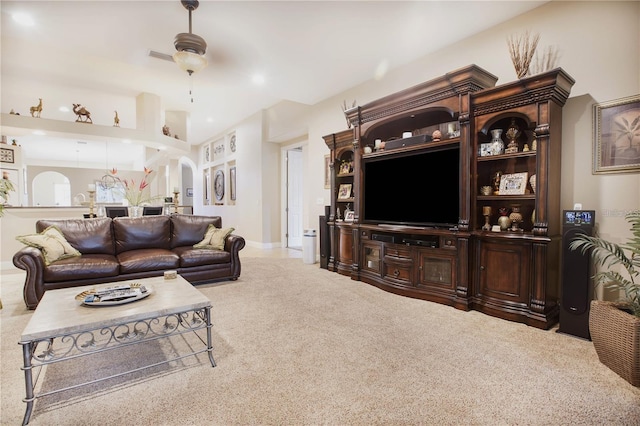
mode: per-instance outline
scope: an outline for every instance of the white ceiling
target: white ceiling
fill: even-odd
[[[203,0],[193,14],[193,32],[206,40],[209,66],[192,77],[194,103],[190,102],[188,76],[173,63],[148,56],[150,50],[174,54],[173,38],[178,33],[188,31],[188,13],[178,0],[115,1],[7,1],[1,0],[2,113],[16,107],[26,115],[40,96],[45,101],[42,117],[73,120],[74,114],[58,112],[59,104],[82,103],[103,114],[104,120],[112,120],[114,110],[135,112],[135,96],[142,92],[159,95],[166,111],[187,111],[190,115],[189,143],[197,144],[232,127],[245,118],[263,109],[278,107],[279,124],[271,129],[270,137],[275,141],[302,131],[299,120],[290,120],[291,126],[284,125],[287,114],[298,115],[302,109],[371,79],[378,73],[402,65],[541,5],[546,1],[225,1]],[[20,142],[29,158],[52,159],[51,141],[36,145],[38,138],[22,136]],[[36,23],[31,28],[18,25],[10,15],[18,11],[30,14]],[[265,84],[257,87],[250,79],[257,72],[264,74]],[[65,143],[58,140],[54,146],[61,152]],[[77,139],[68,142],[77,151]],[[121,99],[132,100],[123,106]]]

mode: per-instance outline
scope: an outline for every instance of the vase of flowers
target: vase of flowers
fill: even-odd
[[[144,204],[149,204],[161,197],[159,196],[151,196],[148,187],[149,186],[148,177],[154,171],[145,167],[143,177],[138,183],[134,178],[130,179],[120,178],[117,174],[117,169],[112,169],[109,173],[110,177],[116,184],[113,188],[121,192],[124,199],[126,199],[131,211],[130,215],[136,217],[140,215],[140,207]]]

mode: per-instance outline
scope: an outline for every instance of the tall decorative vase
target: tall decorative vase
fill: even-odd
[[[491,129],[492,139],[491,141],[492,145],[492,151],[493,155],[497,155],[505,153],[504,152],[505,146],[503,140],[502,142],[501,135],[503,130],[501,129],[493,129],[492,131]]]
[[[141,213],[141,209],[140,206],[129,206],[130,214],[131,217],[140,217]]]
[[[499,210],[498,224],[500,227],[501,231],[507,231],[511,225],[511,220],[509,217],[508,213],[509,213],[507,209],[503,207],[502,206]]]
[[[510,221],[511,219],[512,225],[511,230],[514,232],[522,231],[521,230],[519,226],[522,221],[523,221],[523,217],[520,211],[520,206],[518,205],[513,205],[511,214],[509,216]]]

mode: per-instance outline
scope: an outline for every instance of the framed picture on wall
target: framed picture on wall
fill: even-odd
[[[330,176],[330,155],[325,155],[324,160],[324,188],[326,189],[330,189],[331,185]]]
[[[14,163],[14,153],[13,149],[9,148],[0,148],[0,162],[7,163]]]
[[[236,200],[236,167],[234,166],[229,169],[230,179],[230,199],[232,200]]]
[[[593,108],[593,174],[640,172],[640,95],[633,96],[597,104]]]

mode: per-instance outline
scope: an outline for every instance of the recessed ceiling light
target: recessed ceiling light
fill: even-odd
[[[212,123],[214,121],[212,117],[208,117],[206,121],[210,123]]]
[[[70,110],[69,108],[65,106],[61,106],[60,108],[59,106],[59,111],[64,112],[69,112]]]
[[[40,130],[36,130],[32,132],[34,135],[38,135],[42,136],[47,134],[44,131]]]
[[[13,20],[15,21],[21,25],[28,26],[33,26],[35,23],[31,16],[25,13],[21,12],[17,12],[12,15]]]
[[[122,143],[127,144],[131,144],[131,140],[129,139],[124,139],[123,138]]]
[[[265,77],[261,74],[254,74],[252,77],[252,82],[257,85],[261,85],[264,84],[265,80]]]

